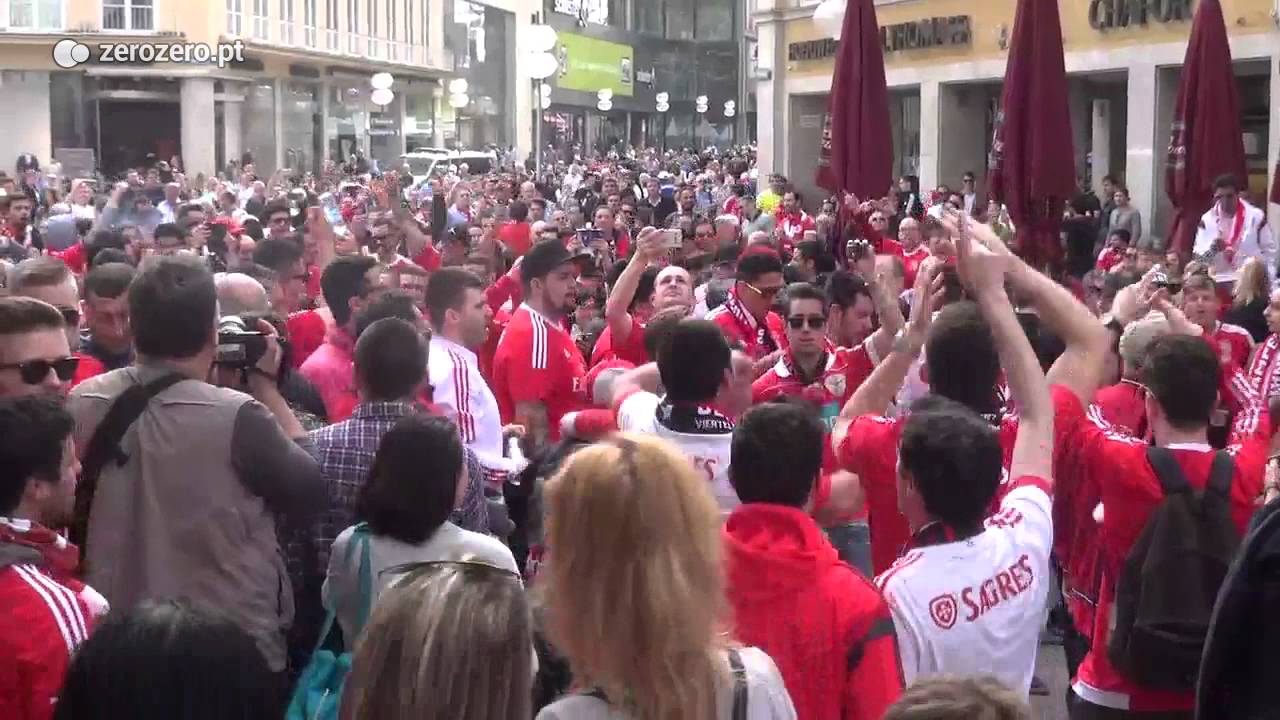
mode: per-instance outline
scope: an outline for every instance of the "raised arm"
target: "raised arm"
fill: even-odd
[[[634,328],[634,322],[628,310],[635,297],[641,278],[661,247],[654,237],[657,232],[653,227],[645,227],[639,234],[635,253],[622,272],[610,293],[606,302],[605,315],[615,348],[626,341]]]
[[[960,259],[960,270],[975,296],[978,305],[991,330],[995,344],[1013,396],[1019,402],[1019,423],[1009,475],[1014,479],[1027,476],[1050,480],[1052,473],[1053,441],[1053,405],[1045,375],[1025,333],[1017,319],[1004,287],[1005,275],[1012,261],[1011,256],[998,255],[976,244],[965,233],[955,235]]]
[[[884,358],[891,350],[894,337],[906,324],[898,299],[890,290],[890,285],[886,273],[877,273],[870,286],[871,294],[880,326],[869,338],[873,358]]]
[[[862,415],[884,413],[903,384],[912,364],[924,345],[936,303],[942,295],[941,272],[923,270],[917,276],[910,322],[903,333],[892,341],[891,351],[852,395],[837,419],[832,432],[832,447],[840,447],[854,421]]]
[[[1029,299],[1044,324],[1064,342],[1066,350],[1048,373],[1049,383],[1065,385],[1087,405],[1101,381],[1104,368],[1104,358],[1109,353],[1111,340],[1105,327],[1064,287],[1032,268],[1012,253],[989,227],[952,214],[943,220],[955,237],[969,237],[975,248],[980,245],[994,254],[1002,256],[1007,264],[1009,282],[1019,294]]]

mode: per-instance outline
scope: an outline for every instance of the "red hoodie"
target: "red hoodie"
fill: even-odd
[[[728,595],[734,611],[736,640],[763,649],[775,661],[785,681],[799,717],[808,720],[876,720],[902,693],[902,676],[893,622],[887,605],[872,583],[842,562],[816,523],[801,509],[769,504],[742,504],[730,516],[723,531],[728,566]]]

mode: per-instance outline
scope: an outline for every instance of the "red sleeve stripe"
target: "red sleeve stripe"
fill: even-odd
[[[54,582],[31,565],[15,565],[14,570],[41,598],[55,621],[70,654],[87,638],[87,628],[78,601],[70,590]]]
[[[475,421],[469,407],[469,394],[470,368],[462,357],[450,349],[449,354],[453,364],[453,372],[452,372],[458,417],[458,423],[464,444],[471,444],[476,438]]]
[[[876,578],[875,584],[882,593],[887,586],[892,577],[905,568],[917,562],[923,557],[923,553],[919,551],[912,551],[900,558],[884,573]]]

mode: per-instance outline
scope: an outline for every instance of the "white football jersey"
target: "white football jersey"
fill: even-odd
[[[729,480],[728,473],[732,433],[689,433],[673,431],[658,421],[658,408],[661,401],[657,395],[645,392],[637,392],[625,398],[617,409],[618,428],[623,431],[653,434],[678,446],[689,459],[698,474],[706,478],[723,514],[727,515],[741,503]]]
[[[433,403],[457,424],[464,444],[475,453],[488,478],[496,482],[512,472],[517,472],[522,468],[515,459],[504,457],[501,416],[496,398],[479,371],[477,354],[467,348],[439,335],[433,335],[430,341],[428,360],[428,381],[432,387]]]
[[[998,512],[986,520],[984,531],[970,538],[911,549],[876,580],[893,614],[906,686],[921,677],[942,674],[991,674],[1025,697],[1029,692],[1039,640],[1047,611],[1046,601],[1051,584],[1049,556],[1052,544],[1051,486],[1039,478],[1024,477],[1014,481]]]

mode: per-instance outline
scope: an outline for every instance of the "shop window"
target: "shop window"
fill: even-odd
[[[368,0],[367,7],[367,25],[368,47],[367,51],[370,56],[374,58],[381,58],[382,54],[382,47],[378,37],[378,0]]]
[[[696,13],[696,36],[698,40],[715,41],[727,41],[733,39],[734,21],[733,3],[729,0],[698,0],[695,7]]]
[[[399,56],[400,44],[397,34],[397,20],[396,16],[398,0],[386,0],[386,22],[385,26],[386,30],[385,35],[387,39],[388,53],[388,60],[394,62],[399,62],[400,58]]]
[[[153,0],[103,0],[103,15],[102,26],[104,30],[139,31],[155,31],[154,23]]]
[[[348,44],[347,51],[352,54],[359,54],[361,51],[361,45],[359,31],[359,0],[347,0],[347,26],[346,31],[348,39]]]
[[[278,0],[280,9],[280,24],[279,41],[284,44],[290,45],[294,44],[294,0]]]
[[[17,30],[46,31],[63,29],[63,0],[10,0],[7,16],[7,30]]]
[[[242,35],[243,12],[242,5],[243,0],[226,0],[226,33],[230,36],[234,37]]]

